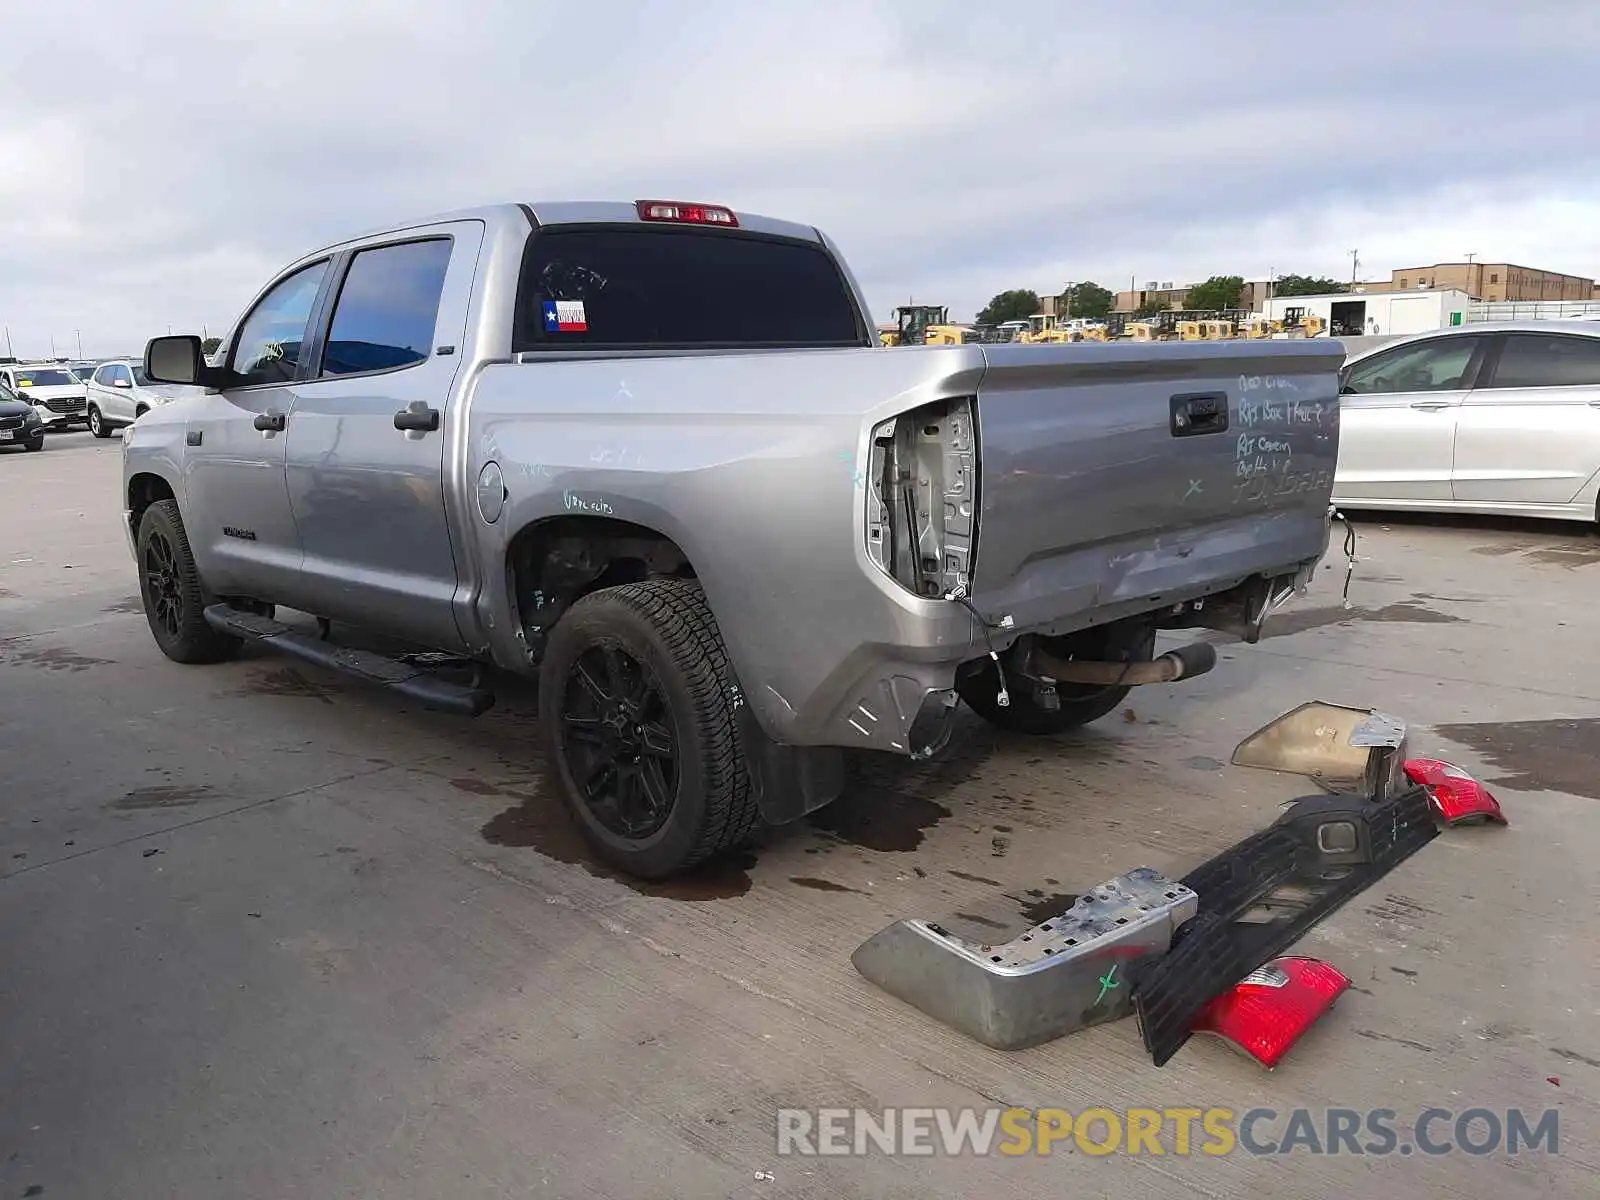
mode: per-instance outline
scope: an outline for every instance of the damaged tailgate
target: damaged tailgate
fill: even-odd
[[[1159,604],[1214,593],[1254,575],[1289,576],[1326,552],[1329,506],[1339,441],[1339,372],[1345,353],[1340,341],[1308,339],[1225,343],[1072,345],[1057,347],[985,346],[987,368],[976,405],[981,461],[979,540],[973,588],[990,610],[1014,613],[1019,625],[1070,596],[1074,612],[1135,603]]]

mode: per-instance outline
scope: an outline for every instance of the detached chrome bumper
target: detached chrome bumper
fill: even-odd
[[[960,939],[937,925],[922,920],[903,920],[882,930],[855,950],[851,961],[865,978],[929,1015],[993,1048],[1021,1050],[1090,1026],[1121,1018],[1131,1013],[1131,977],[1167,953],[1177,928],[1196,914],[1200,900],[1194,891],[1146,867],[1111,879],[1082,896],[1065,913],[1030,928],[1002,945],[980,945]]]

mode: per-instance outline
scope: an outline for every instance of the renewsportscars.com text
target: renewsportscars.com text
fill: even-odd
[[[1392,1109],[1251,1109],[1240,1113],[1228,1108],[1132,1108],[1120,1111],[1096,1106],[1074,1114],[1066,1110],[913,1108],[873,1110],[840,1108],[780,1109],[776,1117],[778,1155],[1043,1155],[1062,1152],[1167,1156],[1251,1154],[1256,1156],[1293,1154],[1379,1156],[1559,1154],[1559,1113],[1552,1108],[1536,1114],[1520,1110],[1428,1108],[1404,1117]]]

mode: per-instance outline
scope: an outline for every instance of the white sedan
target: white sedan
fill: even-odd
[[[1465,325],[1405,338],[1352,357],[1343,367],[1340,446],[1332,500],[1341,508],[1481,513],[1600,521],[1600,324],[1581,321],[1524,321]]]

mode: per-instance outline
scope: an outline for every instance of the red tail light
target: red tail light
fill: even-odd
[[[1489,790],[1463,770],[1445,761],[1434,759],[1409,759],[1404,764],[1405,773],[1412,781],[1426,788],[1437,814],[1450,826],[1491,822],[1508,825],[1498,801]]]
[[[638,201],[636,206],[640,219],[644,221],[678,223],[703,224],[734,228],[738,227],[738,221],[733,212],[726,207],[668,201]]]
[[[1271,1070],[1352,983],[1336,967],[1309,957],[1281,957],[1266,964],[1207,1006],[1193,1026],[1193,1032],[1217,1035]]]

